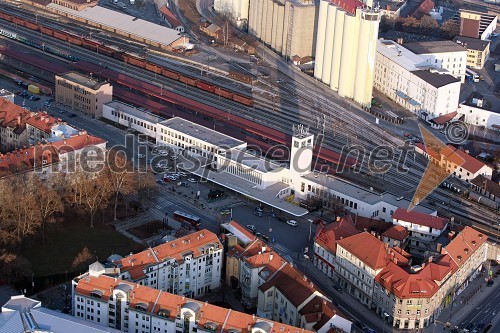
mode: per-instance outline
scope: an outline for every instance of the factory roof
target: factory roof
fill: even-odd
[[[431,70],[418,70],[413,72],[413,74],[425,81],[436,88],[439,88],[455,82],[460,82],[460,79],[454,77],[448,74],[439,74]]]
[[[168,46],[181,37],[178,31],[147,21],[140,19],[136,17],[98,6],[87,8],[81,11],[77,11],[52,3],[47,8],[66,14],[77,19],[82,19],[115,29],[122,32],[131,34],[153,42]]]
[[[172,129],[179,132],[193,137],[197,139],[208,143],[213,145],[217,147],[228,149],[234,148],[245,144],[245,142],[226,135],[189,121],[179,117],[175,117],[170,119],[163,121],[159,124]]]
[[[455,42],[448,40],[442,41],[435,41],[415,42],[404,44],[404,47],[416,54],[426,54],[436,53],[459,52],[466,52],[465,48]]]

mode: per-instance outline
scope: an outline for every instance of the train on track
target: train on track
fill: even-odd
[[[83,36],[76,35],[67,31],[60,31],[26,19],[21,17],[0,11],[0,18],[7,21],[41,33],[58,39],[116,59],[132,65],[138,67],[142,68],[157,74],[186,84],[236,102],[249,106],[253,106],[254,102],[253,98],[239,94],[220,86],[195,78],[180,73],[151,62],[136,54],[128,53],[124,51],[88,38]],[[28,45],[36,47],[40,49],[44,48],[48,52],[64,57],[69,60],[75,61],[79,60],[66,52],[31,41],[25,39],[20,41]],[[16,39],[22,38],[16,34]],[[12,32],[7,33],[14,35]],[[53,48],[55,52],[51,52]]]

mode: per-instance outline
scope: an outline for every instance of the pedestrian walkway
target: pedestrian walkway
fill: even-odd
[[[152,202],[155,208],[160,209],[160,210],[165,209],[175,204],[171,201],[162,196],[157,196]]]
[[[466,289],[459,295],[455,299],[452,305],[449,306],[441,312],[436,322],[425,329],[424,332],[435,332],[436,328],[442,330],[446,323],[451,323],[450,328],[457,326],[462,329],[467,323],[463,322],[466,317],[475,310],[477,306],[483,302],[498,288],[498,284],[494,284],[493,287],[486,287],[485,278],[487,273],[481,273],[476,277],[474,281],[470,282]]]
[[[278,243],[271,243],[271,245],[272,249],[279,253],[281,255],[287,255],[294,259],[299,257],[300,253],[291,251],[285,247],[285,246]]]

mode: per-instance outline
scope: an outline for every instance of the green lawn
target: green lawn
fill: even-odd
[[[71,265],[76,255],[86,246],[93,255],[95,253],[99,261],[103,261],[110,255],[115,253],[123,256],[133,252],[137,252],[143,250],[144,246],[136,243],[119,233],[109,226],[102,224],[97,217],[94,228],[90,228],[86,219],[76,219],[62,223],[48,231],[45,242],[38,240],[27,246],[23,250],[23,254],[32,264],[33,273],[38,277],[49,276],[55,274],[62,274],[73,271]]]

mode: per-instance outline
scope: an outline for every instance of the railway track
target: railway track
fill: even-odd
[[[363,139],[366,149],[370,149],[379,144],[388,143],[387,134],[381,135],[364,121],[352,115],[346,115],[347,111],[338,104],[320,98],[314,101],[306,94],[301,91],[300,83],[293,86],[287,85],[279,87],[281,96],[278,111],[269,109],[269,101],[255,93],[256,107],[252,108],[243,107],[237,103],[226,100],[221,100],[202,91],[185,86],[184,88],[178,82],[162,77],[159,83],[161,89],[167,89],[171,92],[182,95],[205,103],[209,103],[223,109],[229,109],[228,118],[235,114],[253,122],[263,121],[268,126],[279,131],[283,130],[284,125],[290,129],[295,123],[303,123],[317,129],[320,133],[324,133],[326,137],[325,141],[330,149],[340,152],[343,146],[347,144],[351,138],[363,133]],[[70,50],[84,59],[129,75],[143,81],[150,82],[152,73],[130,65],[125,65],[117,60],[100,55],[89,54],[88,50],[72,46]],[[402,175],[391,170],[385,177],[387,181],[404,190],[416,187],[423,171],[423,166],[416,161],[410,164],[410,170],[408,175]],[[331,128],[325,128],[325,124],[330,122],[339,124],[346,127],[343,134],[338,133],[334,136]],[[61,48],[61,41],[45,36],[46,42]],[[37,33],[22,27],[18,27],[25,34],[35,38]],[[439,192],[430,197],[439,201],[444,195]],[[359,167],[365,172],[369,171],[364,161]],[[395,146],[394,140],[390,140],[388,145]],[[460,214],[465,214],[463,209]],[[475,213],[475,217],[481,217]],[[310,112],[317,109],[315,113]],[[263,104],[267,101],[267,105]]]

